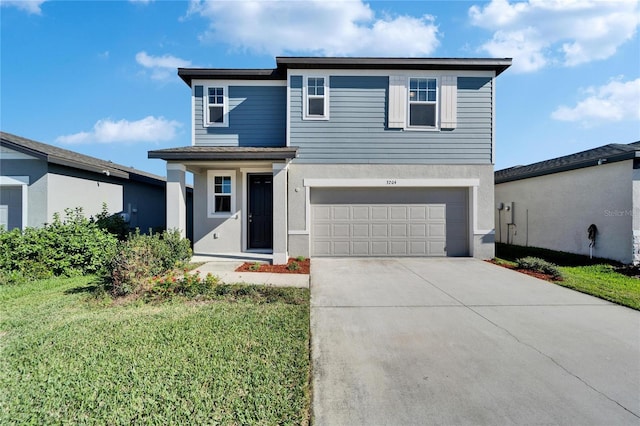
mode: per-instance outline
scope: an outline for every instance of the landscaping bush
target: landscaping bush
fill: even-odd
[[[517,268],[522,269],[529,270],[546,274],[550,275],[556,279],[562,278],[562,274],[556,265],[539,258],[533,257],[524,257],[516,260],[516,264]]]
[[[108,211],[107,204],[103,203],[101,212],[96,215],[95,222],[98,227],[105,230],[114,235],[121,241],[127,240],[130,230],[128,225],[120,214],[110,214]]]
[[[173,269],[181,267],[190,259],[192,253],[189,240],[181,238],[179,231],[168,231],[161,234],[141,235],[139,231],[131,235],[129,239],[121,244],[110,265],[109,273],[111,292],[114,296],[120,296],[137,293],[147,289],[152,277],[166,274]]]
[[[23,231],[16,229],[9,231],[0,230],[0,271],[3,271],[4,278],[0,282],[15,282],[23,280],[48,278],[52,276],[74,276],[101,273],[116,251],[117,239],[84,216],[81,208],[75,209],[66,209],[64,220],[56,212],[52,224],[46,224],[41,228],[28,228]]]
[[[213,289],[218,285],[220,281],[219,277],[213,275],[209,272],[204,279],[200,278],[198,270],[193,274],[189,274],[185,268],[183,277],[176,277],[175,274],[171,273],[164,277],[156,277],[152,278],[149,293],[151,297],[159,296],[164,299],[173,295],[196,296],[205,296],[212,293]]]

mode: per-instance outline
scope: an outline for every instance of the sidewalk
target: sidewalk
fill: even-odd
[[[216,258],[213,261],[211,257],[193,256],[192,262],[207,262],[196,269],[203,279],[209,273],[219,277],[221,282],[225,284],[233,284],[237,283],[263,285],[282,287],[286,287],[309,288],[309,275],[303,274],[259,273],[261,272],[235,272],[236,268],[243,264],[245,260],[241,260],[230,258]]]

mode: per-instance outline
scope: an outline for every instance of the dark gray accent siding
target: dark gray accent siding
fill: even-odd
[[[328,121],[318,121],[302,120],[302,77],[293,75],[290,79],[290,89],[291,126],[290,145],[299,147],[299,157],[294,161],[302,163],[353,163],[492,164],[492,77],[458,77],[457,113],[458,123],[456,129],[437,131],[416,131],[387,129],[388,76],[331,76],[330,81],[330,117]]]
[[[194,86],[195,106],[194,104],[195,145],[204,145],[252,147],[280,147],[285,146],[286,120],[286,86],[229,86],[229,127],[205,127],[203,119],[203,106],[204,86]]]

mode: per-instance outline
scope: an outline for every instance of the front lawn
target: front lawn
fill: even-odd
[[[136,302],[113,304],[110,299],[95,297],[90,290],[91,279],[84,277],[31,282],[23,285],[0,286],[0,424],[239,424],[306,424],[309,419],[309,320],[308,289],[268,289],[257,292],[251,288],[231,287],[215,301],[189,301],[179,298],[169,302],[153,303]]]
[[[615,271],[611,265],[590,265],[592,266],[569,267],[560,267],[564,280],[556,283],[557,284],[589,294],[629,307],[640,310],[640,279],[627,276]]]
[[[619,263],[612,261],[573,254],[532,247],[526,247],[502,244],[496,243],[496,254],[498,261],[510,263],[521,257],[534,256],[558,265],[564,279],[553,281],[557,284],[632,308],[640,310],[640,279],[623,274],[617,271],[623,269]]]

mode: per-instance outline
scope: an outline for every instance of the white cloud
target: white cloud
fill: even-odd
[[[574,107],[560,106],[550,115],[553,119],[562,121],[579,122],[588,127],[604,122],[616,122],[626,120],[640,120],[640,78],[625,82],[620,78],[609,81],[609,83],[599,87],[590,87],[584,90],[585,98],[579,101]]]
[[[335,56],[357,55],[380,56],[418,56],[432,54],[439,44],[437,27],[432,16],[379,16],[362,0],[350,0],[330,1],[320,0],[298,1],[207,1],[196,0],[191,2],[187,15],[197,14],[210,20],[209,30],[201,38],[206,41],[223,42],[237,49],[272,55],[300,53]]]
[[[80,132],[73,134],[60,136],[56,138],[56,142],[66,144],[101,143],[125,143],[148,142],[160,142],[169,141],[175,138],[177,130],[182,125],[178,122],[173,120],[168,120],[162,117],[148,116],[140,120],[134,121],[130,121],[123,119],[118,121],[114,121],[110,119],[104,119],[97,121],[92,130],[88,132]]]
[[[22,10],[30,14],[42,14],[41,6],[46,0],[0,0],[0,6],[12,6]]]
[[[151,78],[158,80],[165,80],[171,77],[175,76],[177,67],[187,67],[191,65],[191,61],[185,60],[171,55],[155,56],[148,55],[144,50],[136,54],[136,62],[142,66],[151,70]]]
[[[532,0],[510,4],[508,0],[492,0],[489,4],[482,6],[472,6],[469,10],[469,16],[472,24],[494,32],[492,39],[481,45],[480,49],[493,56],[514,58],[513,70],[523,72],[535,71],[545,66],[558,63],[564,66],[573,66],[613,56],[620,45],[633,38],[640,23],[640,13],[637,1],[623,0]]]

